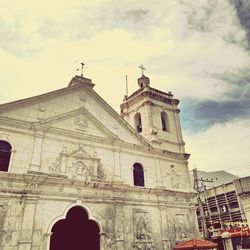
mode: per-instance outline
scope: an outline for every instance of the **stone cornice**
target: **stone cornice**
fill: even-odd
[[[0,113],[3,111],[5,111],[12,108],[19,107],[24,104],[28,104],[32,102],[35,103],[48,99],[48,97],[53,97],[55,96],[67,94],[74,91],[79,88],[84,87],[82,86],[72,86],[71,88],[67,87],[56,90],[42,94],[39,95],[26,98],[11,102],[2,104],[0,106]]]
[[[33,196],[52,196],[65,197],[84,198],[84,200],[95,200],[101,197],[103,202],[110,200],[113,204],[115,200],[127,203],[139,203],[141,202],[154,205],[159,204],[166,205],[171,201],[172,204],[179,205],[190,204],[190,200],[194,199],[196,194],[192,191],[174,190],[170,190],[163,188],[155,188],[137,187],[131,186],[121,183],[103,181],[97,182],[86,182],[59,177],[43,173],[20,174],[6,173],[0,173],[0,178],[1,182],[0,189],[0,196]]]
[[[122,141],[115,138],[105,138],[91,135],[83,134],[76,132],[59,128],[50,127],[42,123],[34,123],[22,121],[10,118],[5,118],[1,117],[0,121],[1,121],[2,125],[8,126],[8,128],[2,128],[3,131],[6,131],[19,134],[25,134],[28,136],[32,136],[36,134],[39,135],[39,131],[41,132],[43,137],[49,139],[59,141],[64,141],[73,142],[79,144],[78,140],[85,140],[89,142],[98,143],[101,148],[104,144],[106,148],[109,145],[111,149],[116,147],[121,151],[125,150],[129,150],[136,151],[137,154],[149,154],[158,155],[165,158],[181,160],[188,160],[187,154],[182,154],[165,150],[154,148],[149,144],[147,145],[143,145],[133,144]],[[11,127],[16,128],[11,130]],[[61,136],[59,138],[55,136]]]
[[[124,99],[124,102],[120,105],[121,109],[128,108],[131,106],[135,103],[137,103],[141,100],[148,97],[149,98],[155,100],[157,100],[165,104],[174,105],[178,106],[177,105],[179,104],[179,100],[175,99],[173,99],[173,95],[172,94],[168,94],[166,93],[150,87],[147,87],[140,89],[135,92],[130,96]]]
[[[29,131],[32,125],[32,123],[30,122],[20,120],[16,119],[3,116],[0,116],[0,124],[8,127],[12,127],[18,129],[23,129],[27,130],[28,129]]]

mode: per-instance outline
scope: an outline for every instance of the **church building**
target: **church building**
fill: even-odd
[[[44,94],[0,105],[0,249],[5,250],[151,250],[170,250],[180,241],[189,239],[197,234],[197,225],[195,211],[195,195],[190,180],[188,168],[188,155],[185,151],[179,117],[178,100],[174,98],[171,92],[166,93],[151,87],[149,78],[143,74],[138,80],[138,90],[125,97],[120,107],[122,111],[120,115],[115,111],[95,92],[93,81],[82,76],[74,76],[67,87]]]

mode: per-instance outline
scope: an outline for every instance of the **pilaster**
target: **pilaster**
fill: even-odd
[[[162,242],[163,250],[170,250],[171,248],[171,244],[170,239],[166,236],[168,236],[167,231],[168,231],[167,216],[166,209],[165,209],[162,207],[160,207],[161,221],[161,232]]]
[[[179,115],[179,111],[176,107],[173,113],[174,114],[174,118],[176,129],[177,138],[179,145],[180,153],[185,153],[184,147],[185,146],[179,143],[183,142],[183,139],[181,127]]]
[[[34,225],[35,207],[36,209],[37,198],[35,197],[27,197],[25,201],[24,209],[23,213],[23,217],[22,226],[20,237],[18,243],[18,250],[30,250],[32,245],[33,225]]]
[[[121,179],[121,171],[120,156],[120,150],[116,149],[114,149],[114,155],[113,153],[114,161],[114,180],[116,181],[120,181]]]
[[[115,203],[115,241],[116,249],[122,250],[125,249],[124,242],[124,216],[123,207],[123,203],[119,202],[117,203]]]
[[[33,151],[32,158],[30,166],[30,170],[33,171],[38,171],[40,170],[41,160],[42,151],[43,139],[44,135],[43,132],[37,131],[34,134],[34,146]]]
[[[156,186],[158,187],[162,187],[163,185],[163,183],[161,171],[160,161],[157,157],[155,160],[156,172]]]

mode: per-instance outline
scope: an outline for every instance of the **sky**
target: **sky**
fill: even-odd
[[[140,1],[124,0],[119,1],[111,0],[32,1],[0,0],[0,104],[44,93],[66,87],[72,77],[76,74],[81,62],[85,63],[83,74],[97,85],[93,88],[119,113],[119,107],[125,94],[125,75],[127,75],[129,94],[137,90],[137,78],[142,75],[138,65],[143,64],[146,68],[145,75],[150,78],[151,87],[167,92],[171,91],[180,102],[182,128],[187,152],[191,154],[189,165],[190,169],[195,168],[206,171],[225,170],[242,177],[250,174],[250,42],[250,0],[144,0]]]

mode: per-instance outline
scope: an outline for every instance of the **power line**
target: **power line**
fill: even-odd
[[[245,167],[243,166],[249,164],[250,164],[250,162],[245,162],[247,163],[243,163],[230,168],[227,169],[230,169],[241,168],[241,166]],[[250,166],[250,165],[249,165],[249,166]]]

